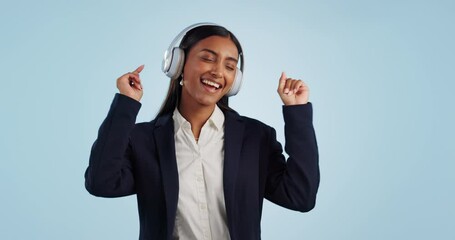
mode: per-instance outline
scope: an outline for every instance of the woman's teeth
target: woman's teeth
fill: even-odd
[[[220,84],[204,79],[202,82],[207,85],[214,87],[217,89],[221,88],[220,87]]]

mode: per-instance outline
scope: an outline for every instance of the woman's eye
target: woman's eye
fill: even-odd
[[[235,68],[231,66],[226,66],[226,68],[230,71],[236,70],[235,69]]]
[[[213,62],[214,60],[214,59],[207,57],[202,57],[203,60],[209,62]]]

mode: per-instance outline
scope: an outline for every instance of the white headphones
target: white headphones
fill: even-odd
[[[177,78],[182,72],[184,64],[185,56],[184,50],[179,47],[185,35],[191,30],[197,27],[204,26],[221,26],[214,23],[205,22],[194,24],[186,28],[177,35],[172,42],[169,47],[165,52],[162,64],[162,70],[166,75],[172,79]],[[226,95],[227,97],[236,95],[239,91],[242,83],[243,73],[242,75],[243,67],[243,53],[239,51],[240,61],[240,68],[237,66],[234,81],[231,88]]]

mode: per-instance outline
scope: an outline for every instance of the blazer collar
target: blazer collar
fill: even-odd
[[[240,154],[242,149],[244,130],[244,124],[242,119],[236,112],[226,111],[225,114],[225,140],[224,144],[225,154],[223,174],[223,178],[224,194],[228,227],[231,235],[237,231],[233,228],[236,226],[234,220],[239,218],[236,215],[237,201],[236,203],[235,189],[240,159]]]
[[[159,160],[165,200],[166,206],[167,235],[169,239],[172,236],[173,228],[174,228],[176,212],[178,200],[179,185],[178,180],[178,170],[176,161],[175,148],[174,133],[172,115],[165,115],[157,118],[155,124],[154,137]]]

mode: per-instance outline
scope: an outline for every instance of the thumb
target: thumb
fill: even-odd
[[[279,90],[282,91],[283,91],[284,87],[286,83],[287,76],[286,76],[285,72],[282,72],[280,77],[279,84]]]

